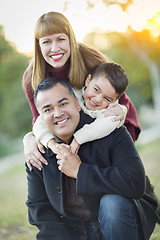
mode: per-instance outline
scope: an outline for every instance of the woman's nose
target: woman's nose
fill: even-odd
[[[58,44],[56,42],[52,42],[51,49],[51,51],[56,52],[59,50]]]

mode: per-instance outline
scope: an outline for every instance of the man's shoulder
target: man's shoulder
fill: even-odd
[[[80,111],[80,120],[78,125],[76,131],[83,127],[85,124],[89,124],[93,122],[95,120],[93,118],[86,114],[82,111]]]

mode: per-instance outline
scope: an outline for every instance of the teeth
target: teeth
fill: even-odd
[[[54,59],[60,58],[64,55],[62,54],[58,54],[60,55],[52,55],[51,58]]]
[[[90,99],[91,103],[95,106],[97,105]]]
[[[64,119],[64,120],[57,122],[57,124],[61,124],[67,122],[67,119]]]

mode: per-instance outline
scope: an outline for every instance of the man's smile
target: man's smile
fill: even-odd
[[[65,118],[65,119],[55,121],[54,124],[57,125],[64,125],[68,122],[69,118]]]

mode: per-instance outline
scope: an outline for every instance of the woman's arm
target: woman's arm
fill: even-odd
[[[141,128],[138,122],[138,117],[136,109],[132,102],[126,93],[124,93],[119,99],[119,103],[126,106],[128,110],[128,111],[125,121],[124,125],[128,128],[127,129],[132,137],[132,138],[135,142],[137,140],[139,135],[141,131]]]
[[[39,115],[39,114],[35,105],[34,100],[34,93],[31,85],[32,71],[32,63],[30,63],[30,64],[24,73],[22,80],[23,87],[25,94],[30,106],[32,113],[33,117],[32,122],[33,125],[34,123]]]

